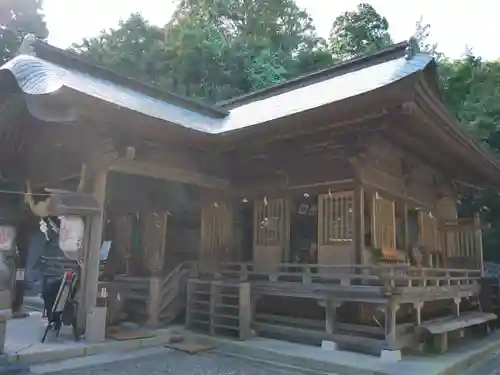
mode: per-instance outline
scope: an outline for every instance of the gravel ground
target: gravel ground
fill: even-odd
[[[191,355],[176,351],[166,349],[165,354],[145,357],[113,363],[96,365],[83,368],[52,373],[51,375],[161,375],[165,374],[182,375],[302,375],[306,374],[311,375],[327,375],[319,373],[289,368],[282,367],[275,365],[229,356],[217,353],[207,353],[195,355]]]
[[[470,368],[464,375],[500,375],[500,352],[495,352],[491,356],[480,363]]]

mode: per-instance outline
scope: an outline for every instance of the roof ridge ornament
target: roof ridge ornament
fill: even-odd
[[[416,37],[412,36],[408,41],[407,48],[406,60],[411,60],[417,53],[421,52],[420,49],[419,43]]]
[[[30,33],[31,34],[26,34],[18,50],[17,54],[20,55],[25,55],[36,56],[35,50],[34,49],[33,44],[36,40],[36,36],[35,35]]]

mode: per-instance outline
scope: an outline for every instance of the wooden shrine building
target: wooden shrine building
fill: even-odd
[[[101,212],[90,220],[84,271],[85,296],[82,310],[95,306],[98,277],[112,291],[123,293],[121,302],[110,303],[111,321],[127,317],[155,326],[169,324],[184,313],[189,328],[230,329],[231,316],[219,321],[213,310],[192,296],[237,288],[240,310],[251,305],[250,311],[240,311],[240,338],[248,337],[249,325],[259,334],[316,342],[326,340],[368,351],[414,348],[428,337],[435,337],[444,351],[450,335],[495,318],[478,308],[479,283],[482,270],[481,226],[478,217],[458,218],[456,203],[463,189],[500,187],[500,163],[462,129],[446,109],[439,92],[436,64],[432,57],[419,51],[414,41],[395,44],[380,51],[213,106],[172,94],[85,62],[78,56],[38,41],[25,44],[21,54],[3,66],[0,75],[2,114],[0,129],[0,167],[2,175],[23,191],[26,179],[40,195],[48,188],[92,193]],[[97,273],[98,252],[103,240],[112,240],[110,256],[100,277]]]

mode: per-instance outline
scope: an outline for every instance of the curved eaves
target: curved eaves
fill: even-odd
[[[209,134],[220,134],[238,130],[256,125],[267,123],[375,90],[388,85],[424,69],[432,59],[428,54],[416,53],[410,60],[403,56],[307,85],[266,98],[246,103],[231,109],[225,118],[212,118],[183,107],[152,97],[119,84],[93,76],[74,69],[60,66],[33,56],[19,55],[0,69],[10,71],[22,92],[27,96],[27,102],[30,112],[37,117],[49,121],[70,121],[76,112],[64,94],[65,88],[70,89],[123,108],[190,129]]]
[[[12,93],[17,93],[24,96],[26,107],[32,116],[46,122],[53,122],[70,123],[76,121],[76,110],[75,106],[66,100],[65,89],[62,81],[59,76],[42,61],[28,56],[18,56],[0,67],[0,79],[2,90],[11,90]]]
[[[182,126],[191,129],[206,133],[215,133],[220,125],[220,120],[203,115],[186,108],[155,98],[110,81],[104,80],[76,70],[63,67],[33,56],[19,55],[0,68],[9,71],[15,79],[20,90],[28,97],[27,102],[33,114],[44,119],[57,117],[57,113],[53,113],[45,105],[61,107],[61,103],[57,106],[57,101],[61,100],[66,103],[64,92],[66,88],[138,113]],[[67,112],[73,114],[77,112],[68,102],[69,107]]]

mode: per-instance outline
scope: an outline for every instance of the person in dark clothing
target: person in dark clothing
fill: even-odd
[[[76,341],[79,339],[76,323],[77,305],[75,298],[79,285],[78,280],[75,279],[76,275],[70,271],[65,273],[66,279],[64,276],[45,280],[42,287],[42,296],[44,303],[44,307],[47,313],[48,325],[41,342],[44,342],[48,331],[51,330],[59,334],[62,324],[73,327],[73,333]],[[67,300],[57,300],[61,286],[68,288],[69,294],[61,294],[61,298],[67,298]],[[56,312],[53,311],[56,304],[60,303],[64,304],[63,310],[60,309],[61,305],[60,304]]]
[[[55,318],[52,314],[53,307],[55,303],[59,289],[63,280],[63,277],[57,278],[45,279],[42,288],[42,298],[44,303],[44,307],[47,313],[47,318],[49,323],[54,322],[54,320],[60,321],[60,319],[53,319]]]
[[[28,315],[22,308],[23,308],[25,290],[25,285],[24,276],[28,251],[28,235],[30,231],[30,223],[25,219],[18,227],[18,233],[16,237],[17,252],[15,260],[15,280],[13,297],[11,307],[13,318],[22,318]]]

